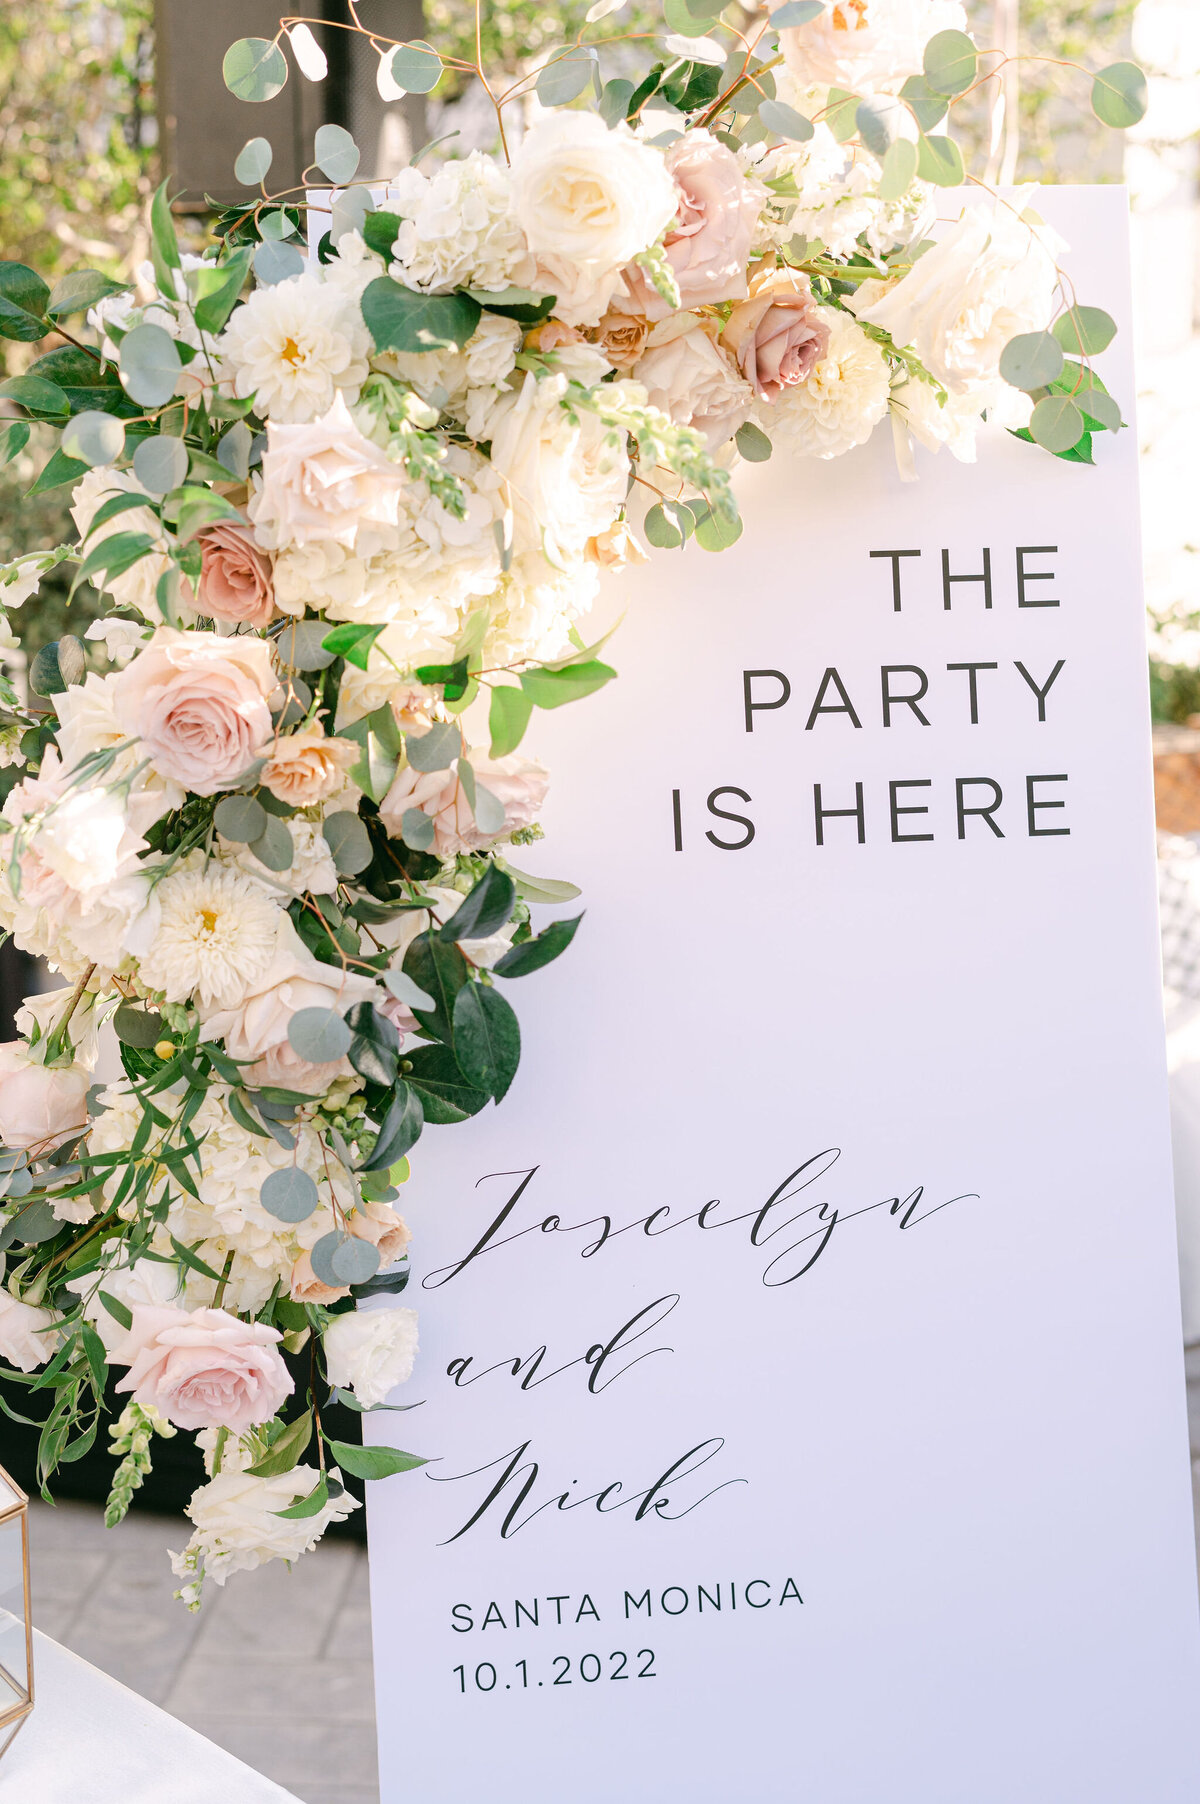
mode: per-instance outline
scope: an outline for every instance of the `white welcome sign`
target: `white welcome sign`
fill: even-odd
[[[407,1202],[422,1345],[405,1415],[370,1416],[368,1439],[393,1437],[432,1463],[372,1491],[369,1529],[384,1804],[1015,1804],[1194,1804],[1200,1793],[1200,1673],[1160,1006],[1134,432],[1098,445],[1099,468],[1071,467],[997,433],[972,468],[922,458],[919,484],[899,483],[886,432],[855,458],[744,471],[745,538],[719,558],[691,547],[614,586],[619,684],[537,725],[530,742],[554,773],[544,843],[515,861],[583,884],[587,918],[568,956],[526,982],[522,1071],[502,1108],[420,1146]],[[1130,405],[1123,194],[1098,188],[1048,195],[1080,293],[1123,321],[1107,373]]]

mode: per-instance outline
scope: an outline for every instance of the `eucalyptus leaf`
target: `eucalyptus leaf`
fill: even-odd
[[[769,20],[771,27],[776,29],[793,28],[806,24],[817,18],[825,9],[825,0],[785,0],[784,4],[773,11]]]
[[[249,473],[249,461],[253,438],[250,428],[242,421],[235,421],[219,441],[216,452],[217,460],[232,478],[245,482]]]
[[[311,1176],[297,1167],[286,1167],[271,1172],[260,1186],[259,1200],[266,1211],[281,1222],[294,1223],[309,1219],[319,1204],[318,1187]]]
[[[93,467],[116,463],[124,452],[126,428],[123,421],[102,410],[90,410],[72,418],[63,429],[61,444],[65,455]]]
[[[417,851],[429,851],[433,845],[435,836],[435,824],[433,818],[419,809],[408,809],[403,813],[401,823],[401,837],[404,844],[411,849]]]
[[[407,1007],[431,1010],[436,1006],[435,1000],[402,970],[392,968],[383,972],[381,978],[384,985],[393,996]]]
[[[360,152],[351,134],[343,126],[327,123],[320,126],[315,133],[314,150],[316,164],[334,185],[343,186],[355,177],[360,161]]]
[[[451,763],[462,754],[462,738],[460,728],[452,722],[437,723],[423,735],[407,734],[406,753],[409,764],[421,773],[430,773],[448,769]]]
[[[253,265],[256,278],[262,286],[273,286],[301,273],[305,266],[305,258],[297,246],[277,241],[266,240],[258,245],[253,256]]]
[[[1101,308],[1077,305],[1070,308],[1055,321],[1051,331],[1066,353],[1076,357],[1098,355],[1106,349],[1117,333],[1116,321]]]
[[[372,861],[373,851],[369,835],[357,813],[345,809],[326,816],[322,823],[322,831],[339,875],[354,875],[366,869]]]
[[[519,894],[527,901],[556,904],[576,899],[582,893],[578,886],[564,880],[556,880],[532,875],[518,870],[510,863],[506,863],[506,868],[516,883]]]
[[[937,32],[925,46],[923,61],[924,77],[931,90],[937,94],[951,96],[963,93],[976,80],[978,57],[974,42],[963,32],[954,28]]]
[[[327,668],[335,661],[335,653],[326,649],[322,643],[329,630],[323,620],[302,620],[290,623],[284,628],[277,641],[280,659],[288,667],[296,670],[317,671]]]
[[[1084,435],[1085,423],[1079,407],[1068,396],[1050,395],[1038,402],[1034,408],[1029,423],[1029,430],[1035,442],[1053,453],[1060,453],[1073,449]]]
[[[401,45],[393,52],[391,60],[391,75],[397,86],[411,93],[428,93],[435,87],[442,73],[442,61],[437,51],[429,44],[420,39],[407,44]]]
[[[173,337],[163,328],[150,323],[135,327],[123,337],[119,350],[119,365],[123,386],[132,399],[144,407],[159,408],[172,399],[182,367],[179,352]]]
[[[257,841],[266,830],[268,819],[267,812],[258,800],[248,795],[227,795],[218,803],[214,812],[214,824],[221,835],[230,841],[246,844]]]
[[[282,821],[268,814],[261,834],[250,843],[250,851],[267,868],[277,873],[289,870],[293,862],[295,848],[291,835]]]
[[[355,1236],[347,1236],[330,1254],[329,1264],[339,1285],[354,1285],[366,1283],[378,1272],[382,1261],[379,1249],[368,1240]]]
[[[1030,392],[1049,386],[1062,372],[1064,360],[1062,347],[1055,335],[1044,331],[1017,335],[1006,344],[999,359],[999,373],[1004,380],[1017,389]]]
[[[160,1014],[126,1002],[118,1008],[113,1018],[113,1026],[119,1042],[141,1050],[148,1050],[160,1041],[167,1032],[166,1023]]]
[[[754,422],[746,421],[738,430],[735,436],[735,444],[740,455],[748,462],[755,463],[764,462],[770,459],[773,449],[771,440]]]
[[[235,160],[234,169],[235,179],[247,186],[253,186],[261,183],[270,169],[273,158],[273,151],[269,140],[260,136],[250,140],[245,144]]]
[[[353,1038],[350,1029],[340,1014],[331,1008],[309,1007],[297,1011],[288,1022],[287,1036],[289,1043],[298,1056],[314,1064],[332,1063],[346,1056]]]
[[[539,101],[546,107],[565,105],[577,98],[589,84],[597,59],[596,51],[591,47],[576,46],[543,65],[536,78],[535,89]]]
[[[133,459],[134,472],[146,493],[161,497],[184,483],[188,473],[188,452],[183,440],[175,436],[157,434],[141,441],[134,450]]]
[[[268,101],[281,91],[287,81],[288,67],[284,54],[274,42],[262,38],[248,37],[237,41],[226,51],[221,67],[226,87],[241,100],[258,103]]]
[[[1108,66],[1095,75],[1092,92],[1092,108],[1097,117],[1105,124],[1116,129],[1125,129],[1138,123],[1145,115],[1149,101],[1145,73],[1135,64],[1123,61]]]
[[[936,186],[951,187],[961,185],[965,179],[965,167],[960,149],[954,141],[944,136],[927,136],[923,134],[919,140],[918,153],[918,175]]]
[[[814,137],[814,127],[811,121],[788,104],[775,99],[762,100],[758,108],[758,118],[768,131],[780,137],[797,142],[806,142]]]
[[[916,144],[907,139],[897,138],[888,148],[884,157],[879,187],[880,198],[886,202],[892,202],[900,199],[906,194],[917,174],[918,160],[918,149]]]

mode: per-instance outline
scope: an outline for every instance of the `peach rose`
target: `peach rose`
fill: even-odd
[[[806,381],[829,347],[829,327],[822,320],[806,277],[791,270],[762,267],[751,281],[749,297],[733,308],[720,339],[760,398],[773,403],[785,388]]]
[[[262,783],[281,801],[297,808],[311,807],[333,795],[343,784],[344,776],[359,755],[359,748],[353,741],[337,738],[326,738],[321,726],[315,726],[275,739],[261,778]]]
[[[310,1253],[304,1249],[294,1263],[290,1278],[289,1290],[291,1299],[296,1302],[317,1304],[326,1306],[350,1294],[350,1286],[331,1287],[318,1278],[312,1268]]]
[[[125,1377],[116,1386],[117,1391],[132,1393],[139,1406],[154,1408],[180,1428],[194,1430],[224,1426],[237,1436],[273,1417],[294,1388],[292,1379],[277,1349],[279,1331],[259,1323],[247,1323],[221,1309],[205,1308],[190,1312],[182,1309],[154,1311],[157,1317],[170,1316],[138,1350]]]
[[[274,605],[270,562],[259,550],[250,531],[236,522],[222,521],[206,530],[199,539],[202,560],[198,588],[197,605],[201,613],[226,622],[244,623],[255,628],[265,627],[273,617]]]
[[[380,818],[393,838],[401,838],[403,814],[417,808],[434,819],[434,849],[439,858],[487,848],[515,830],[533,823],[544,801],[548,786],[548,772],[536,762],[512,754],[495,762],[479,759],[473,761],[477,782],[500,802],[504,810],[504,823],[495,833],[481,833],[455,770],[422,773],[407,765],[399,772],[379,809]]]
[[[380,999],[376,985],[368,978],[316,960],[301,941],[289,917],[284,913],[278,922],[276,954],[267,971],[253,983],[244,1000],[234,1008],[210,1011],[204,1016],[203,1039],[223,1039],[227,1051],[236,1059],[254,1061],[244,1076],[251,1085],[276,1085],[314,1095],[323,1092],[339,1075],[349,1075],[352,1069],[346,1059],[314,1064],[300,1057],[288,1040],[288,1025],[293,1015],[304,1008],[331,1008],[343,1013],[354,1002]]]
[[[349,1233],[377,1247],[383,1265],[387,1266],[399,1258],[410,1244],[412,1236],[405,1222],[389,1204],[381,1201],[365,1201],[346,1217],[346,1227]]]
[[[331,541],[351,547],[361,525],[396,525],[404,477],[400,468],[358,430],[340,393],[324,418],[307,424],[268,424],[268,445],[262,460],[262,485],[247,509],[256,526],[258,542],[271,550]]]
[[[588,541],[584,556],[604,569],[619,570],[629,565],[649,562],[649,555],[626,520],[617,520],[603,532]]]
[[[143,651],[113,680],[113,710],[125,734],[140,739],[157,772],[199,795],[209,795],[235,784],[242,777],[273,730],[267,699],[278,685],[269,643],[249,635],[226,636],[161,626]]]
[[[53,1067],[31,1062],[27,1046],[21,1040],[0,1044],[0,1143],[13,1150],[36,1148],[40,1154],[51,1151],[87,1125],[87,1091],[92,1080],[89,1072],[78,1065]]]
[[[641,356],[649,330],[649,320],[644,312],[639,312],[632,297],[627,294],[615,298],[598,325],[588,332],[587,337],[615,368],[622,371],[630,371]]]
[[[746,296],[747,290],[746,266],[764,194],[757,184],[747,180],[731,151],[703,129],[693,129],[674,141],[666,151],[665,162],[679,193],[677,218],[664,237],[666,252],[678,283],[681,306],[686,310]],[[626,271],[626,280],[638,309],[650,320],[663,319],[672,309],[647,280],[644,271],[635,265]]]

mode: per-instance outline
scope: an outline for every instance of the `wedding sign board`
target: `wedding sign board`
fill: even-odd
[[[837,464],[775,460],[741,474],[746,536],[721,557],[690,548],[612,586],[619,682],[530,735],[554,773],[544,841],[513,862],[581,883],[587,916],[568,956],[527,981],[522,1071],[503,1107],[419,1148],[406,1198],[422,1344],[404,1415],[372,1415],[369,1431],[431,1458],[421,1471],[372,1488],[369,1532],[384,1804],[784,1804],[1193,1803],[1200,1790],[1200,1672],[1159,984],[1135,432],[1099,445],[1097,469],[1051,461],[1000,432],[985,437],[976,467],[919,456],[920,482],[900,483],[887,433]],[[1131,397],[1123,194],[1098,188],[1046,195],[1079,287],[1121,321],[1109,386]]]

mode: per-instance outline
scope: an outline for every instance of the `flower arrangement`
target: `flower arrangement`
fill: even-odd
[[[331,1397],[369,1414],[411,1373],[416,1314],[373,1301],[405,1287],[408,1231],[395,1205],[423,1131],[471,1118],[513,1084],[521,1045],[511,986],[567,949],[581,917],[538,923],[537,910],[578,894],[518,868],[547,790],[547,771],[519,749],[537,712],[587,697],[615,675],[581,627],[605,570],[693,540],[714,553],[741,533],[732,478],[739,460],[843,455],[890,418],[903,473],[913,474],[912,441],[970,460],[985,415],[1056,455],[1084,463],[1122,415],[1091,364],[1116,329],[1104,312],[1078,304],[1029,193],[986,199],[937,227],[938,201],[965,176],[946,118],[1001,65],[974,47],[957,0],[790,0],[732,24],[718,0],[668,0],[659,36],[613,34],[619,0],[596,0],[582,35],[502,94],[474,67],[495,110],[495,151],[425,150],[407,168],[360,180],[358,148],[337,125],[316,132],[324,199],[269,192],[267,140],[246,143],[236,173],[258,196],[223,213],[204,257],[181,254],[165,190],[152,205],[153,260],[134,290],[87,269],[49,289],[31,269],[0,263],[0,334],[21,345],[55,342],[1,387],[0,455],[12,459],[41,421],[60,435],[36,489],[70,486],[78,543],[30,552],[0,571],[0,600],[14,609],[64,560],[111,599],[108,618],[39,652],[24,696],[3,681],[2,756],[23,771],[3,806],[0,924],[65,981],[27,1001],[0,1056],[0,1354],[39,1414],[43,1479],[93,1444],[113,1367],[127,1404],[109,1432],[118,1459],[107,1520],[118,1521],[148,1468],[155,1434],[195,1433],[208,1473],[188,1507],[195,1533],[174,1564],[187,1603],[240,1568],[299,1555],[354,1506],[342,1475],[377,1478],[421,1464],[418,1456],[330,1439],[321,1415]],[[270,99],[288,77],[287,45],[305,77],[321,80],[325,57],[308,22],[284,19],[276,41],[242,39],[224,59],[228,85],[249,102]],[[372,36],[383,95],[434,88],[444,67],[433,47]],[[1131,124],[1145,106],[1140,72],[1120,63],[1093,78],[1093,107],[1111,125]],[[92,1083],[99,1028],[113,1024],[124,1076]]]

